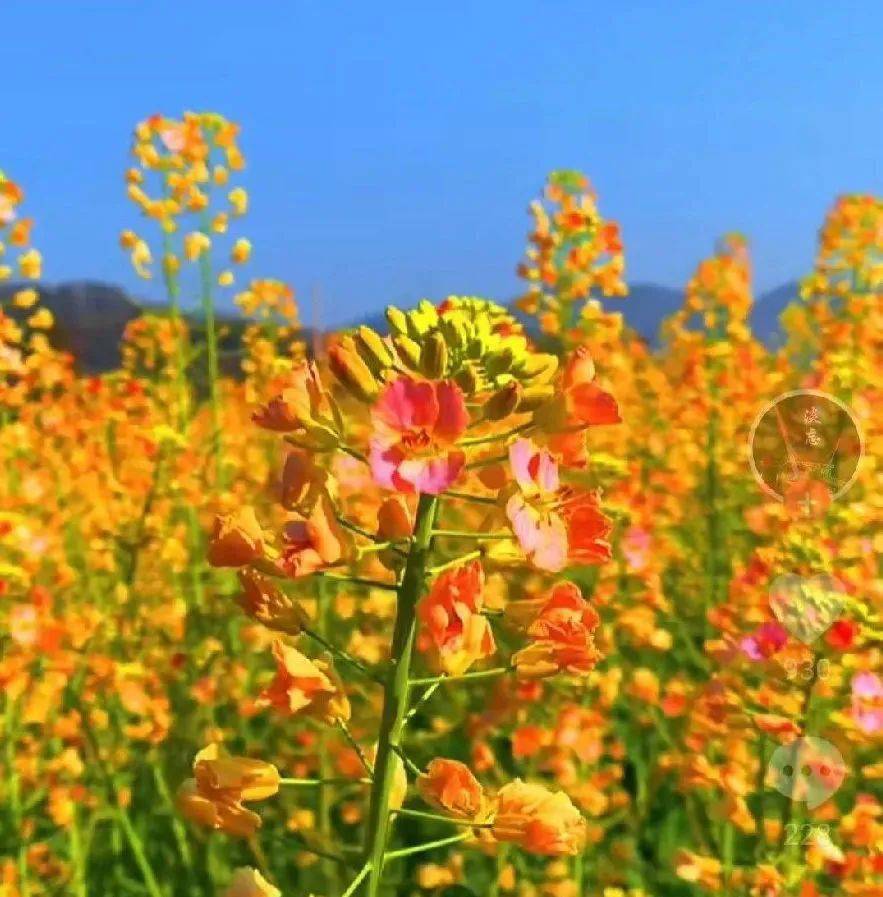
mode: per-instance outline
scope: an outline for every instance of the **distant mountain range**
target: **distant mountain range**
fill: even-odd
[[[73,354],[81,370],[90,373],[112,370],[120,364],[119,343],[126,325],[151,307],[138,302],[119,287],[100,282],[84,280],[53,285],[38,285],[42,304],[52,312],[56,320],[53,336],[55,344]],[[607,302],[608,308],[622,312],[627,323],[648,342],[656,344],[660,322],[680,308],[683,301],[683,291],[651,283],[634,283],[626,299]],[[754,333],[771,347],[780,343],[779,317],[786,306],[799,296],[796,280],[757,296],[752,316]],[[0,301],[6,299],[23,285],[7,283],[0,285]],[[242,320],[234,315],[221,317],[233,332],[238,332]],[[367,317],[368,323],[384,327],[385,322],[381,312]]]

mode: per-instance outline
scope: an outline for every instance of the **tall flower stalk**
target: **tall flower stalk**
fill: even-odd
[[[330,347],[329,366],[339,388],[330,391],[312,362],[293,372],[288,385],[254,414],[257,425],[283,435],[288,446],[279,486],[280,501],[288,513],[278,538],[267,532],[249,507],[217,518],[208,557],[214,566],[237,568],[245,591],[237,600],[246,613],[280,635],[273,649],[277,672],[256,703],[286,717],[308,717],[345,735],[369,784],[361,866],[343,893],[378,897],[389,862],[469,841],[482,829],[498,844],[515,843],[530,851],[549,856],[576,855],[584,845],[585,821],[566,795],[517,779],[492,792],[461,761],[437,756],[424,765],[413,759],[406,725],[440,687],[589,675],[599,656],[592,637],[600,619],[573,583],[524,600],[514,625],[527,643],[501,663],[485,666],[498,652],[494,628],[484,609],[485,578],[492,569],[519,566],[539,584],[575,562],[597,564],[609,559],[608,525],[595,492],[568,483],[557,455],[547,446],[559,432],[575,437],[591,425],[618,421],[615,400],[595,384],[592,361],[580,351],[558,373],[555,358],[533,351],[516,322],[497,305],[453,296],[437,307],[425,302],[409,313],[389,308],[390,337],[383,337],[365,326]],[[341,587],[394,594],[392,630],[383,665],[373,669],[335,642],[323,601],[318,632],[297,600],[297,584],[314,576]],[[250,789],[246,780],[226,797],[211,790],[210,763],[238,763],[245,772],[254,761],[214,759],[197,757],[194,783],[184,787],[181,806],[191,817],[236,834],[253,837],[260,819],[240,804],[296,782],[266,768],[272,789]],[[394,848],[395,816],[457,826],[459,834]],[[383,689],[372,750],[361,743],[372,713],[359,696],[365,683]],[[404,806],[412,787],[433,812]],[[339,475],[355,463],[363,466],[352,487]],[[334,843],[314,846],[318,856],[329,856]],[[325,651],[318,658],[306,653],[311,642]],[[315,783],[323,790],[337,783],[328,777]],[[327,832],[327,803],[322,804],[323,830]]]

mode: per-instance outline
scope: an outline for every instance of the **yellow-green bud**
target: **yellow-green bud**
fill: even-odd
[[[514,359],[513,353],[510,347],[505,347],[502,351],[493,354],[488,357],[486,364],[486,368],[489,376],[493,378],[509,370]]]
[[[420,345],[416,342],[407,336],[402,335],[394,338],[393,344],[397,354],[403,363],[410,368],[414,370],[418,369],[420,361],[421,353]]]
[[[485,404],[484,409],[484,418],[489,421],[499,421],[511,415],[519,405],[522,392],[522,388],[518,382],[514,380],[495,392]]]
[[[552,399],[554,395],[554,388],[549,385],[538,385],[524,389],[518,407],[518,412],[529,412],[534,411],[544,404]]]
[[[353,340],[345,340],[331,348],[329,352],[329,363],[332,371],[341,384],[354,396],[364,402],[373,402],[379,392],[379,386],[372,372],[354,349]]]
[[[431,379],[437,379],[442,377],[446,371],[448,358],[448,351],[446,343],[441,333],[433,330],[424,341],[420,357],[420,370],[427,377]]]
[[[361,326],[355,340],[356,347],[365,362],[375,375],[394,364],[394,360],[392,353],[384,340],[372,329],[366,326]]]
[[[474,394],[478,386],[478,376],[473,366],[467,365],[459,370],[454,376],[454,380],[460,387],[466,395],[470,395]]]
[[[388,322],[393,335],[405,335],[408,331],[408,319],[404,312],[394,306],[388,306],[385,313]]]
[[[558,360],[556,356],[547,354],[531,354],[520,367],[520,380],[533,380],[535,385],[549,382],[554,376],[558,367]]]

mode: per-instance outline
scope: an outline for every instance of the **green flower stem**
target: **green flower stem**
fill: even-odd
[[[212,425],[212,444],[216,467],[215,474],[218,491],[224,488],[221,413],[219,388],[220,384],[217,335],[214,306],[211,257],[209,251],[203,251],[199,258],[202,306],[206,331],[207,373]],[[201,229],[202,233],[211,240],[210,222],[206,213]]]
[[[128,814],[122,806],[116,806],[115,811],[116,820],[124,834],[134,857],[145,884],[146,889],[151,897],[163,897],[163,893],[154,874],[145,852],[142,840],[134,827]]]
[[[511,540],[515,538],[513,534],[509,533],[479,533],[468,531],[450,530],[441,529],[433,531],[433,535],[442,538],[453,538],[467,540],[483,541],[488,540]]]
[[[75,806],[72,814],[70,828],[70,856],[73,867],[73,886],[76,897],[87,897],[86,882],[86,859],[84,852],[79,820],[79,808]]]
[[[444,493],[442,497],[484,505],[497,507],[498,500],[494,498],[463,493],[449,490]]]
[[[194,862],[187,838],[186,830],[175,807],[173,798],[158,760],[155,760],[153,766],[154,782],[163,801],[170,813],[171,825],[178,850],[187,871],[187,875],[191,885],[191,893],[196,893],[196,888],[193,879]]]
[[[392,583],[386,583],[366,578],[349,576],[324,572],[319,574],[327,580],[334,582],[340,582],[363,586],[369,588],[375,588],[398,592],[399,587]]]
[[[168,299],[171,320],[175,333],[176,363],[175,381],[178,393],[177,428],[181,433],[185,431],[190,409],[190,399],[187,378],[187,356],[183,333],[181,333],[180,284],[178,277],[167,267],[165,257],[173,255],[172,235],[164,231],[163,236],[163,246],[164,256],[162,268]]]
[[[482,550],[478,549],[459,557],[453,559],[442,564],[428,569],[427,574],[431,576],[435,576],[447,570],[464,564],[472,560],[480,558],[483,554]]]
[[[410,720],[419,710],[422,705],[436,692],[441,685],[441,681],[437,681],[430,685],[413,705],[406,715],[406,722]]]
[[[347,741],[355,752],[362,766],[372,780],[374,776],[374,769],[364,752],[361,746],[352,734],[347,724],[343,719],[338,719],[338,726]]]
[[[353,447],[341,443],[338,447],[341,451],[347,454],[365,464],[369,466],[368,458],[361,452]]]
[[[465,826],[471,828],[489,828],[493,824],[489,822],[478,823],[474,821],[454,818],[434,813],[424,811],[405,808],[401,808],[392,812],[398,815],[428,820],[456,826]]]
[[[511,667],[500,667],[487,670],[479,671],[453,676],[446,675],[433,677],[411,679],[409,685],[413,687],[418,686],[440,684],[497,677],[511,672]]]
[[[486,495],[472,495],[467,492],[454,492],[450,490],[446,492],[442,493],[442,498],[452,498],[458,501],[470,501],[474,504],[479,505],[487,505],[495,508],[499,503],[496,499]]]
[[[371,870],[371,864],[367,863],[361,870],[347,888],[342,897],[351,897]]]
[[[335,645],[318,632],[310,628],[304,627],[302,632],[330,652],[334,657],[356,669],[368,678],[375,682],[382,683],[382,680],[378,676],[362,663],[347,652]],[[322,583],[321,578],[318,582]]]
[[[8,789],[9,803],[15,835],[19,842],[18,863],[19,889],[23,897],[28,897],[31,893],[29,879],[26,847],[22,836],[23,816],[20,783],[15,762],[17,741],[17,708],[11,696],[7,694],[5,704],[4,734],[6,771],[9,778]]]
[[[411,774],[416,776],[422,774],[423,770],[413,761],[409,757],[400,745],[392,745],[393,749],[400,757]],[[405,719],[407,722],[407,714]]]
[[[504,441],[512,437],[526,432],[535,427],[533,419],[506,432],[497,434],[460,440],[457,446],[466,447],[487,444]]]
[[[304,778],[279,778],[279,786],[304,787],[310,787],[323,788],[337,785],[360,784],[371,784],[372,779],[368,778],[329,777],[329,778],[312,779]]]
[[[434,841],[411,847],[389,852],[385,855],[387,860],[392,860],[450,845],[463,841],[471,837],[471,832],[467,831],[456,835]]]
[[[408,556],[402,581],[398,591],[397,609],[391,648],[391,660],[386,681],[373,784],[368,815],[365,860],[370,865],[367,893],[368,897],[377,897],[380,889],[390,824],[389,803],[397,757],[393,745],[399,745],[408,710],[410,668],[416,632],[416,606],[422,592],[432,540],[432,532],[438,505],[437,496],[420,495],[414,530],[414,541]]]

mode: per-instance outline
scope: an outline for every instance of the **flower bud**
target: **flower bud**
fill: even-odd
[[[387,541],[408,539],[412,534],[413,524],[405,499],[399,496],[392,496],[384,501],[378,512],[378,536],[382,539]]]
[[[440,332],[434,331],[424,340],[420,357],[420,371],[430,379],[440,379],[446,371],[448,358],[448,350],[444,338]]]
[[[339,381],[353,396],[361,401],[369,403],[374,401],[379,391],[378,383],[368,367],[355,350],[352,340],[346,338],[329,350],[329,363],[332,371]]]
[[[552,399],[555,393],[554,388],[550,385],[542,385],[538,386],[532,386],[523,390],[518,407],[518,412],[530,412],[535,411],[541,406]]]
[[[393,340],[394,346],[399,357],[405,365],[414,370],[418,369],[420,361],[421,351],[420,346],[413,340],[406,336],[398,336]]]
[[[487,372],[490,377],[496,377],[503,373],[509,371],[514,360],[514,355],[510,347],[506,347],[501,351],[493,353],[487,358],[486,365]]]
[[[535,385],[549,382],[557,371],[558,365],[557,356],[545,354],[531,354],[520,367],[520,379],[525,380],[535,380]]]
[[[366,326],[361,326],[355,340],[356,347],[361,357],[375,375],[394,364],[394,358],[386,342],[373,330]]]
[[[453,379],[466,395],[470,395],[474,394],[478,386],[478,377],[474,367],[468,364],[455,374]]]
[[[408,334],[408,320],[404,312],[394,306],[388,306],[385,313],[391,331],[394,336],[403,336]]]
[[[490,421],[499,421],[509,416],[519,406],[523,390],[518,382],[513,380],[494,393],[486,403],[484,407],[484,419]]]

